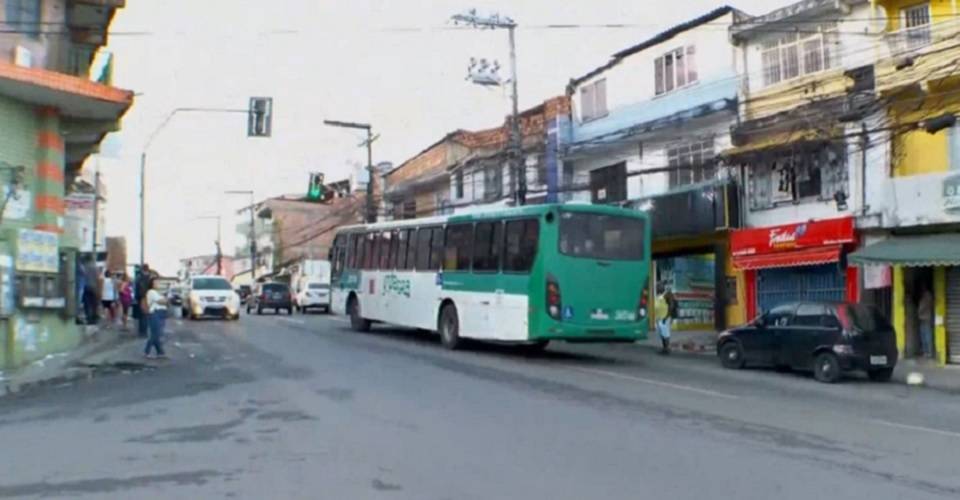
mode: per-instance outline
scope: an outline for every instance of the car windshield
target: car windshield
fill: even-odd
[[[854,325],[859,329],[865,332],[892,330],[892,327],[888,320],[875,308],[870,306],[858,304],[849,304],[847,307],[853,320]]]
[[[232,288],[229,282],[222,278],[198,278],[193,280],[193,289],[198,290],[231,290]]]
[[[325,284],[317,283],[311,283],[309,284],[308,285],[308,289],[313,290],[326,290],[330,288],[329,285]]]
[[[645,257],[645,221],[637,218],[590,213],[566,212],[560,214],[560,236],[559,249],[562,254],[574,257],[608,260],[639,260]]]

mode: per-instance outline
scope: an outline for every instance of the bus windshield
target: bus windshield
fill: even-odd
[[[645,224],[643,219],[593,213],[561,212],[559,230],[559,249],[562,254],[573,257],[606,260],[640,260],[645,258]]]

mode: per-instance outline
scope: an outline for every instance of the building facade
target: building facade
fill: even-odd
[[[0,217],[0,367],[17,367],[54,352],[75,348],[83,338],[77,325],[78,293],[83,278],[78,271],[78,255],[84,235],[68,230],[65,223],[65,201],[88,156],[96,152],[105,134],[119,129],[119,120],[133,103],[133,93],[109,85],[110,63],[91,74],[100,48],[107,43],[107,32],[116,9],[124,7],[124,0],[1,0],[0,5],[0,177],[6,194]]]
[[[860,225],[865,235],[864,248],[851,259],[864,270],[866,293],[882,297],[891,314],[900,351],[909,357],[922,357],[929,354],[940,363],[960,364],[960,250],[960,139],[960,129],[956,125],[956,115],[960,110],[960,85],[956,77],[956,59],[960,54],[956,39],[960,32],[960,12],[956,3],[944,0],[918,2],[877,0],[870,2],[881,35],[875,47],[876,94],[884,112],[886,128],[893,130],[888,140],[873,145],[883,156],[884,161],[872,167],[867,178],[867,209]],[[933,310],[924,312],[923,296],[932,294]],[[932,330],[931,346],[924,348],[924,329]]]
[[[655,270],[653,287],[670,287],[681,303],[676,328],[713,331],[744,321],[742,280],[729,265],[727,233],[730,229],[739,227],[738,183],[719,160],[717,154],[731,146],[731,127],[737,122],[738,82],[738,54],[723,30],[746,16],[731,7],[722,7],[675,27],[613,55],[604,65],[570,82],[567,90],[572,102],[571,130],[562,147],[561,199],[626,206],[650,212],[653,226]]]
[[[864,143],[883,141],[883,114],[875,106],[870,4],[866,1],[804,0],[758,16],[745,18],[730,27],[730,39],[737,47],[741,64],[739,122],[733,130],[733,147],[722,153],[725,162],[735,171],[743,187],[744,229],[731,233],[731,245],[734,267],[744,272],[748,318],[788,300],[860,300],[861,288],[859,269],[847,265],[848,255],[858,248],[861,238],[856,221],[863,211],[867,164],[881,164],[883,154],[860,146]]]

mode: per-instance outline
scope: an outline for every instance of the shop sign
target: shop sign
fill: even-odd
[[[738,256],[762,254],[808,248],[846,244],[855,242],[854,227],[854,221],[852,217],[799,223],[772,227],[740,230],[734,231],[731,237],[731,255]]]
[[[888,288],[892,286],[892,270],[890,266],[876,265],[863,266],[863,271],[864,288],[870,290]]]
[[[943,182],[943,190],[944,208],[947,210],[960,210],[960,174],[956,174],[945,178]]]

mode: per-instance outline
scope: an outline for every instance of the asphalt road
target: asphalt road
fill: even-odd
[[[527,356],[505,348],[479,346],[467,352],[445,352],[431,336],[381,327],[371,334],[350,333],[345,321],[325,316],[244,317],[238,322],[171,322],[170,362],[125,366],[79,384],[44,388],[0,401],[0,498],[120,498],[539,499],[895,499],[960,499],[960,404],[956,395],[854,379],[827,387],[802,374],[722,370],[710,356],[661,357],[638,346],[552,346],[545,355]]]

